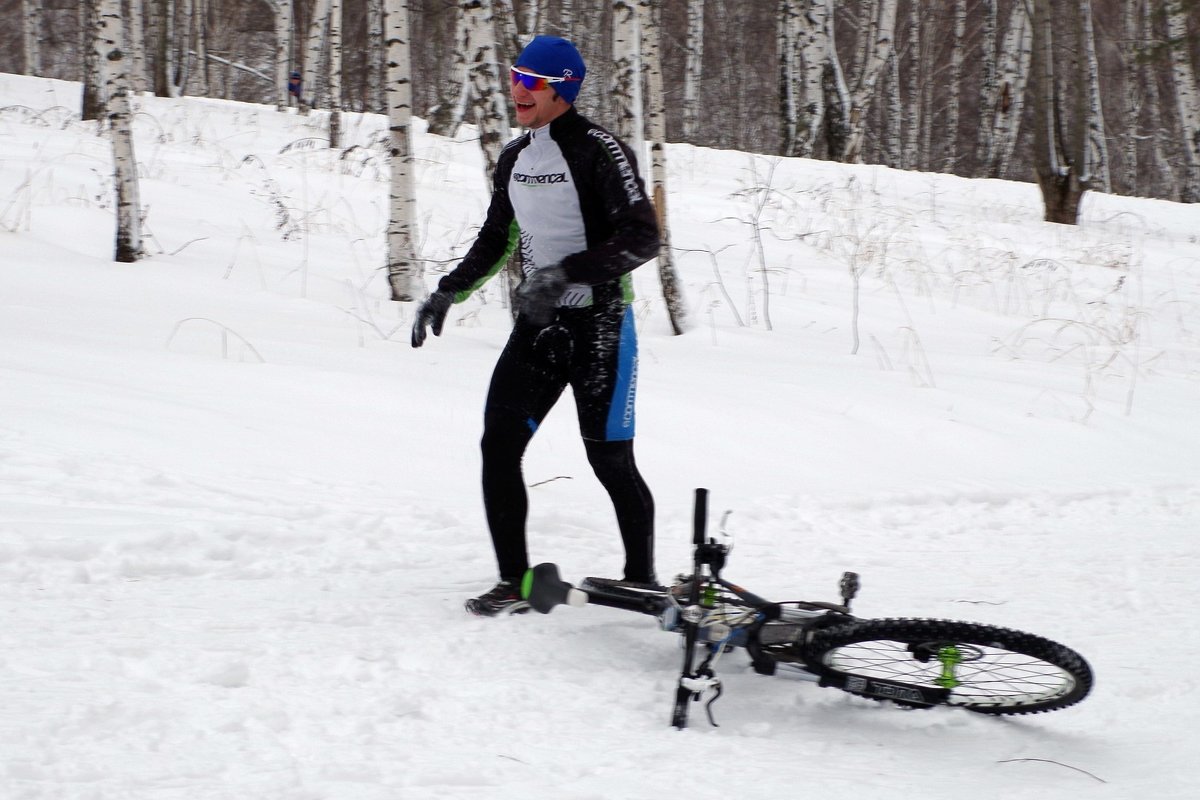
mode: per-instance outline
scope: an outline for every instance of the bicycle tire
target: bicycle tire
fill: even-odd
[[[877,699],[891,699],[905,706],[951,705],[980,713],[999,715],[1037,713],[1065,708],[1085,699],[1093,686],[1093,673],[1081,654],[1057,642],[1029,633],[977,623],[933,619],[889,618],[858,621],[815,631],[807,642],[799,645],[799,654],[822,679],[822,684]]]

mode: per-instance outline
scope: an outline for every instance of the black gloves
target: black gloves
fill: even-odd
[[[520,313],[535,325],[546,325],[553,319],[555,311],[568,283],[564,268],[558,265],[539,269],[526,278],[516,291]]]
[[[412,347],[417,348],[422,346],[426,338],[426,327],[431,325],[433,334],[440,337],[449,308],[453,304],[454,294],[448,291],[438,290],[433,293],[422,303],[417,312],[412,329],[411,342]]]

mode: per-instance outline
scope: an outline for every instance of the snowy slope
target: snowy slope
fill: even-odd
[[[750,671],[739,653],[725,658],[718,722],[677,732],[667,726],[680,649],[648,619],[597,608],[485,621],[463,614],[460,603],[495,580],[478,489],[480,406],[509,319],[498,284],[453,311],[445,335],[414,351],[407,344],[411,305],[390,303],[381,270],[387,190],[380,117],[348,115],[349,153],[321,149],[323,119],[214,100],[138,98],[137,143],[152,258],[131,266],[111,263],[114,216],[109,152],[93,126],[74,119],[78,85],[0,74],[0,798],[261,798],[306,800],[851,796],[857,798],[1193,798],[1200,705],[1190,657],[1200,655],[1197,529],[1200,525],[1200,207],[1088,194],[1080,227],[1044,225],[1034,186],[671,146],[671,226],[693,330],[671,337],[652,266],[635,272],[642,345],[638,457],[658,504],[660,574],[685,568],[693,487],[706,486],[737,540],[728,575],[775,598],[832,599],[842,569],[861,572],[860,616],[940,616],[1009,625],[1061,640],[1087,655],[1098,675],[1094,695],[1069,711],[998,720],[945,710],[910,712]],[[611,511],[585,460],[568,398],[542,427],[527,457],[532,558],[557,561],[566,577],[615,573],[621,561]],[[447,270],[466,249],[487,201],[477,144],[466,129],[457,140],[418,135],[422,255]]]

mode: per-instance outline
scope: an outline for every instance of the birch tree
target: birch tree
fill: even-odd
[[[989,162],[993,147],[993,127],[989,118],[989,112],[994,106],[994,99],[997,93],[997,54],[998,0],[980,0],[982,19],[980,28],[981,50],[979,89],[979,122],[976,132],[975,159],[977,164]]]
[[[1179,200],[1188,203],[1200,202],[1200,89],[1191,60],[1186,9],[1178,0],[1174,0],[1167,7],[1167,31],[1176,108],[1183,134],[1183,145],[1185,169]]]
[[[193,0],[191,39],[196,73],[198,77],[198,88],[197,93],[201,96],[209,96],[211,83],[208,53],[208,10],[209,0]]]
[[[960,114],[960,107],[967,14],[966,0],[954,0],[953,9],[953,36],[951,56],[950,85],[947,95],[947,104],[946,140],[948,147],[947,157],[943,171],[954,172],[958,161],[958,147],[957,143]]]
[[[923,90],[929,80],[929,59],[924,51],[924,36],[919,3],[910,3],[905,27],[907,43],[904,55],[904,64],[911,88],[908,101],[903,108],[903,154],[901,163],[905,169],[915,170],[923,167],[923,156],[928,155],[922,148],[922,132],[927,119]]]
[[[328,29],[329,69],[329,98],[330,114],[329,143],[331,148],[340,148],[341,144],[342,83],[342,0],[330,0]]]
[[[411,301],[419,299],[419,292],[423,292],[421,268],[415,257],[414,235],[416,218],[415,178],[412,142],[412,91],[411,48],[408,0],[386,0],[387,78],[386,82],[390,140],[390,209],[387,233],[387,272],[392,301]]]
[[[156,47],[153,74],[153,88],[156,95],[164,97],[178,97],[180,93],[176,78],[176,7],[175,0],[152,0],[152,16],[154,23]]]
[[[83,54],[82,97],[81,120],[101,120],[105,113],[105,81],[102,58],[98,54],[98,38],[96,34],[99,29],[98,8],[98,0],[81,0],[78,9],[80,50]]]
[[[641,70],[637,11],[634,0],[613,0],[612,8],[613,54],[612,95],[616,133],[628,143],[640,162],[644,160],[644,123],[642,115]]]
[[[1091,0],[1079,0],[1079,13],[1081,29],[1081,40],[1087,95],[1087,114],[1086,118],[1087,142],[1084,152],[1083,179],[1086,184],[1107,193],[1112,191],[1110,175],[1105,122],[1103,110],[1099,63],[1095,42],[1093,12]]]
[[[132,116],[128,94],[128,84],[123,47],[121,0],[101,0],[96,33],[96,47],[104,64],[108,102],[107,116],[113,153],[117,208],[117,225],[115,245],[115,261],[127,263],[136,261],[143,256],[138,179],[131,126]]]
[[[504,145],[511,134],[505,88],[501,83],[500,66],[497,55],[495,18],[492,0],[466,0],[463,5],[468,35],[466,53],[469,69],[470,97],[469,103],[475,123],[478,127],[481,147],[484,155],[486,185],[491,187],[491,180]]]
[[[797,135],[799,104],[797,80],[798,68],[798,42],[800,35],[800,0],[780,0],[776,25],[777,29],[777,49],[779,65],[779,90],[781,133],[781,153],[786,156],[795,155],[797,150]]]
[[[293,0],[271,0],[275,30],[274,80],[277,97],[276,105],[279,112],[289,108],[288,79],[291,69],[291,44],[293,17]]]
[[[982,174],[989,177],[1005,179],[1016,143],[1026,100],[1027,79],[1031,72],[1034,39],[1032,23],[1024,0],[1018,0],[1013,5],[996,62],[996,79],[988,94],[983,99],[981,125],[988,129],[979,137],[985,148],[980,156]]]
[[[828,70],[832,69],[840,75],[840,68],[830,62],[835,61],[833,49],[833,11],[832,0],[803,0],[804,5],[800,19],[798,50],[800,60],[797,87],[797,120],[795,145],[791,154],[801,157],[813,157],[826,113],[825,91],[823,81]]]
[[[1152,184],[1161,193],[1156,195],[1174,198],[1180,195],[1179,181],[1174,167],[1166,151],[1164,143],[1168,137],[1160,134],[1167,129],[1163,122],[1162,107],[1162,100],[1159,89],[1157,74],[1149,71],[1143,83],[1147,116],[1148,139],[1159,179]],[[1138,40],[1148,46],[1153,37],[1152,12],[1149,2],[1142,0],[1138,10],[1140,21]]]
[[[383,70],[385,62],[384,43],[384,0],[367,0],[367,54],[366,75],[368,111],[379,112],[385,110]]]
[[[308,95],[302,99],[300,105],[303,112],[307,112],[309,108],[321,106],[324,92],[321,80],[321,68],[322,58],[325,52],[325,37],[328,29],[330,17],[331,0],[314,0],[312,14],[304,44],[304,52],[302,78],[303,93]]]
[[[837,154],[838,160],[848,163],[857,163],[861,161],[867,123],[867,110],[874,97],[878,83],[893,47],[898,0],[864,0],[864,18],[869,24],[866,31],[859,31],[863,43],[861,64],[856,72],[850,95],[851,104],[848,115],[848,136],[843,150]]]
[[[699,131],[700,123],[700,93],[703,77],[705,0],[687,0],[687,24],[684,78],[682,133],[685,141],[694,141]]]
[[[147,91],[149,86],[146,65],[146,40],[144,20],[144,0],[125,0],[126,4],[126,60],[130,91],[136,94]]]
[[[686,309],[674,264],[670,240],[667,205],[667,169],[665,145],[666,133],[666,105],[663,86],[660,40],[661,36],[661,11],[649,0],[640,0],[638,8],[643,45],[642,50],[647,79],[647,109],[646,116],[650,146],[651,176],[652,195],[660,233],[660,247],[657,260],[663,295],[674,335],[682,334],[686,328]]]
[[[23,54],[25,75],[34,76],[42,73],[40,44],[42,23],[41,19],[42,9],[42,0],[22,0]]]
[[[466,110],[471,98],[472,86],[469,74],[469,53],[471,49],[472,28],[465,2],[459,1],[456,6],[456,32],[450,73],[447,80],[438,87],[438,102],[428,115],[429,131],[438,135],[455,136],[466,115]]]

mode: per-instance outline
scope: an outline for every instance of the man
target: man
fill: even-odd
[[[560,37],[538,36],[523,50],[510,72],[517,122],[529,131],[505,146],[495,171],[492,197],[485,222],[463,262],[440,280],[437,290],[419,307],[412,333],[413,348],[424,344],[427,327],[440,336],[451,303],[460,302],[502,268],[519,242],[525,279],[517,291],[518,317],[494,371],[485,406],[482,448],[484,505],[501,577],[495,588],[465,602],[468,610],[484,617],[526,610],[519,584],[529,565],[526,544],[527,497],[522,471],[522,457],[534,433],[568,384],[572,387],[588,461],[613,502],[626,556],[623,582],[653,586],[654,500],[636,466],[633,450],[637,350],[629,272],[658,254],[659,238],[655,214],[628,146],[584,117],[573,107],[586,71],[575,45]]]

